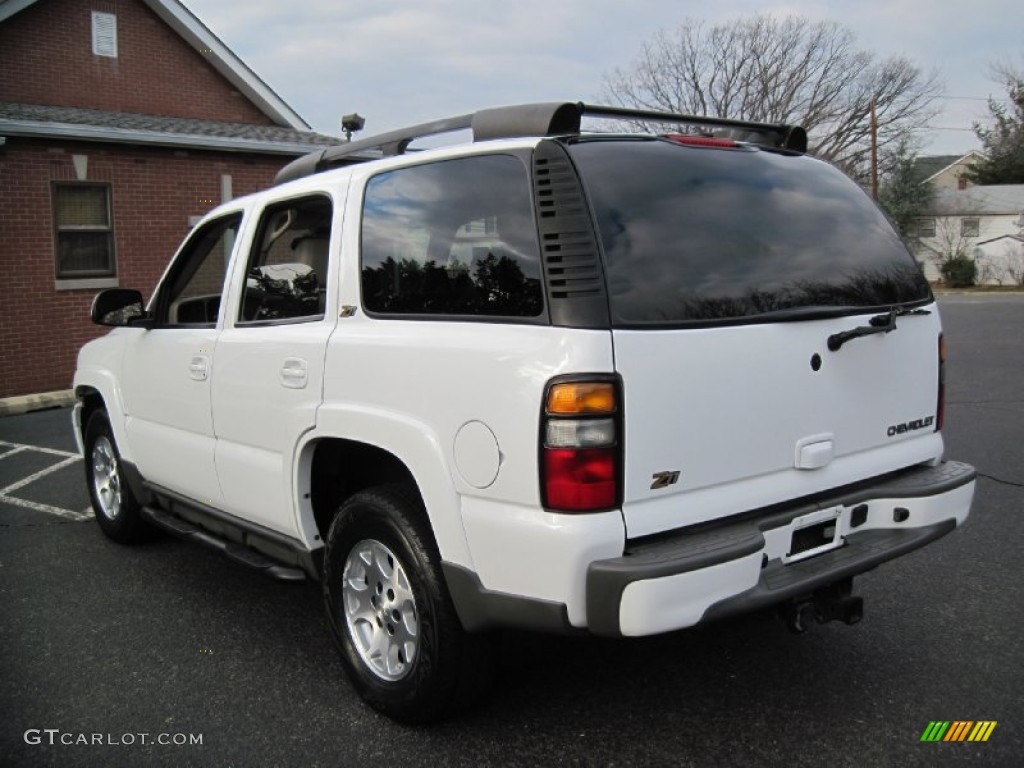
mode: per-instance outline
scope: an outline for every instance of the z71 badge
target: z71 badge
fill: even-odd
[[[653,490],[662,489],[677,482],[680,475],[680,471],[663,471],[654,473],[652,476],[653,481],[650,487]]]

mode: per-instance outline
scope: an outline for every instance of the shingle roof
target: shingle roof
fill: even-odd
[[[927,181],[958,162],[965,161],[965,165],[969,165],[979,159],[984,158],[983,154],[976,150],[971,150],[964,154],[958,155],[946,155],[922,156],[915,159],[914,164],[914,171],[915,177],[919,183]]]
[[[959,160],[963,156],[957,155],[937,155],[935,156],[924,156],[916,158],[913,165],[914,173],[915,178],[920,182],[930,178]]]
[[[326,146],[342,143],[342,139],[311,132],[276,126],[163,116],[41,105],[0,103],[0,135],[74,139],[120,143],[153,144],[208,149],[298,155]]]
[[[1024,213],[1024,184],[1012,184],[1008,185],[982,185],[969,187],[963,190],[955,189],[946,189],[938,190],[928,212],[933,215],[1014,215]]]

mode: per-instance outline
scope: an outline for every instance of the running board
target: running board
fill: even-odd
[[[148,507],[142,507],[142,513],[145,518],[159,528],[183,539],[199,542],[220,552],[236,562],[259,571],[277,580],[289,582],[299,582],[307,579],[304,570],[283,564],[263,553],[249,547],[220,538],[215,534],[181,518],[164,511]]]

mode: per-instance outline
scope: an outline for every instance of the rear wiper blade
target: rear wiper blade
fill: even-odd
[[[896,321],[896,316],[915,315],[928,315],[931,311],[924,309],[909,309],[905,307],[892,308],[889,312],[871,317],[867,326],[862,326],[849,330],[830,335],[827,340],[827,346],[830,351],[837,352],[844,344],[853,339],[875,334],[886,333],[897,330]]]
[[[762,312],[751,315],[750,317],[757,320],[777,320],[781,321],[792,320],[810,320],[839,317],[857,312],[859,308],[852,306],[816,305],[801,306]]]
[[[897,316],[916,315],[931,315],[931,310],[920,308],[911,309],[906,307],[897,307],[889,310]]]

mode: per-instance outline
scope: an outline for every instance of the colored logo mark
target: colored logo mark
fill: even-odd
[[[997,721],[930,721],[920,739],[923,742],[936,742],[940,741],[953,742],[983,742],[988,740],[997,724]]]

